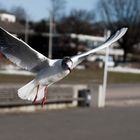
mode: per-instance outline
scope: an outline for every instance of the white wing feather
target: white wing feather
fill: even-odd
[[[33,49],[27,44],[21,40],[14,36],[8,32],[1,28],[0,29],[0,50],[10,61],[14,63],[18,66],[24,69],[35,72],[39,70],[38,66],[41,65],[43,64],[41,63],[45,63],[46,66],[49,65],[49,64],[51,60],[46,57],[40,53]]]
[[[73,57],[71,58],[73,62],[73,68],[83,61],[85,58],[86,57],[93,54],[94,53],[103,49],[110,46],[110,45],[120,39],[126,32],[128,28],[123,28],[119,30],[115,33],[116,34],[111,35],[103,44],[96,48],[89,51]]]

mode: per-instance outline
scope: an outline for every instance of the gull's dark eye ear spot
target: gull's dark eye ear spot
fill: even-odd
[[[62,66],[62,68],[66,68],[67,65],[65,61],[63,59],[61,64]]]
[[[68,68],[67,67],[67,63],[68,59],[66,56],[64,59],[63,57],[62,63],[63,64],[61,64],[64,69]]]
[[[71,57],[64,57],[62,61],[62,65],[61,63],[62,67],[62,68],[67,69],[69,69],[69,67],[67,63],[70,62],[71,62],[73,61],[69,58]]]

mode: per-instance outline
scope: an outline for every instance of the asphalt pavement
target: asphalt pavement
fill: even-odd
[[[100,109],[96,108],[75,108],[69,109],[53,110],[43,111],[31,113],[17,113],[9,114],[11,113],[4,114],[0,114],[0,140],[39,140],[43,139],[50,140],[140,140],[140,84],[121,84],[119,85],[112,85],[108,87],[107,92],[107,102],[116,100],[117,106],[108,105],[104,108]],[[130,99],[137,99],[138,104],[130,104],[118,106],[120,100],[124,101],[125,99],[129,100]],[[20,85],[13,85],[12,88],[16,88]],[[9,86],[4,87],[9,89]],[[4,88],[2,85],[0,88]]]
[[[0,114],[0,140],[140,140],[140,106],[130,106],[128,107],[106,107],[102,109],[84,108],[78,108],[58,110],[54,110],[42,112],[28,113]]]
[[[133,84],[116,84],[108,85],[107,90],[106,99],[109,100],[113,100],[118,99],[116,100],[121,99],[139,99],[140,101],[140,83],[135,83]]]

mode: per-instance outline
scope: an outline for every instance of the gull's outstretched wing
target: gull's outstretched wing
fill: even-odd
[[[40,65],[45,64],[46,66],[49,65],[50,61],[50,59],[49,59],[40,53],[33,49],[27,44],[21,40],[11,34],[5,30],[1,28],[0,29],[0,52],[2,52],[10,61],[14,63],[18,66],[22,68],[33,72],[37,72],[40,68]]]
[[[73,62],[73,68],[83,61],[87,56],[91,55],[96,52],[101,50],[102,49],[103,49],[109,46],[113,43],[120,39],[126,32],[128,28],[123,28],[119,30],[115,33],[116,34],[111,35],[103,44],[98,47],[87,52],[83,53],[79,55],[74,56],[71,58]]]

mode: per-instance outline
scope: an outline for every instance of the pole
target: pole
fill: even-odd
[[[29,27],[28,18],[26,16],[25,27],[25,42],[28,43],[28,35]]]
[[[49,13],[50,15],[49,22],[50,20],[49,27],[49,42],[48,55],[49,58],[52,58],[52,40],[53,32],[52,34],[53,30],[53,26],[52,15],[52,10],[48,11],[51,13]]]
[[[103,89],[102,93],[103,95],[102,94],[104,101],[103,99],[104,104],[103,102],[104,106],[105,104],[106,93],[107,83],[108,69],[108,65],[109,51],[109,47],[107,47],[105,53],[105,59],[104,72],[103,83],[103,87],[102,91]],[[110,35],[110,31],[108,31],[106,35],[108,38]]]

